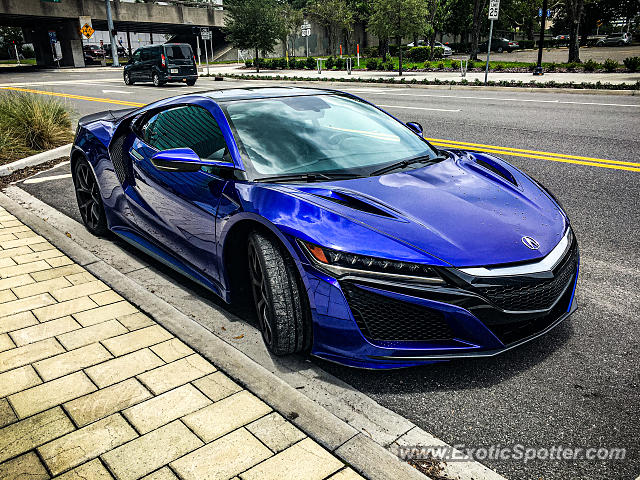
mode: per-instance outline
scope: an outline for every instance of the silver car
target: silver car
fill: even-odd
[[[440,42],[435,42],[434,44],[435,48],[442,48],[443,50],[443,56],[451,56],[453,52],[451,48],[450,47],[445,45]],[[423,40],[419,40],[417,46],[428,46],[428,43]],[[410,42],[412,43],[407,44],[408,47],[415,47],[414,42]]]
[[[627,45],[631,43],[631,34],[625,33],[616,33],[605,36],[607,37],[599,40],[596,44],[596,46],[622,46]]]

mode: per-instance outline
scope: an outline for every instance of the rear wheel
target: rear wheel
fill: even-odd
[[[126,72],[124,74],[124,83],[127,85],[132,85],[135,83],[131,78],[130,73]]]
[[[152,77],[153,85],[157,87],[161,87],[164,83],[160,78],[159,74],[154,72]]]
[[[503,51],[503,47],[498,47],[497,50],[498,53],[502,53]]]
[[[86,159],[82,158],[77,161],[73,170],[73,178],[78,206],[85,227],[93,234],[99,236],[105,236],[108,232],[107,221],[97,181]]]
[[[269,350],[276,355],[291,354],[305,350],[310,337],[307,306],[301,297],[307,293],[300,286],[297,271],[293,262],[276,243],[262,233],[254,232],[249,236],[248,251],[249,275],[260,329],[265,343]]]
[[[196,79],[189,79],[191,80],[187,80],[186,83],[189,86],[194,86],[196,82]]]

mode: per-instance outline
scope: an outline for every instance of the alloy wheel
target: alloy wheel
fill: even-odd
[[[259,255],[254,245],[250,242],[249,249],[249,269],[252,289],[255,302],[259,325],[261,331],[266,344],[271,346],[273,339],[273,335],[269,305],[269,294],[268,296],[266,281]]]
[[[83,220],[90,229],[95,230],[98,228],[100,221],[100,212],[101,206],[99,189],[97,183],[89,166],[83,162],[78,165],[76,169],[76,179],[75,186],[79,209]]]

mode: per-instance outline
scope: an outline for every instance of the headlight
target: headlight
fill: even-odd
[[[329,273],[337,278],[354,277],[364,277],[393,280],[404,280],[417,281],[421,283],[434,283],[441,284],[445,282],[431,266],[415,263],[392,260],[343,252],[316,245],[309,242],[299,241],[302,249],[314,266]]]

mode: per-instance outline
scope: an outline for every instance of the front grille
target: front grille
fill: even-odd
[[[441,311],[431,309],[407,302],[401,301],[360,288],[352,284],[344,282],[341,286],[358,326],[367,339],[381,341],[425,341],[448,340],[453,339],[453,334]]]
[[[574,278],[577,266],[573,248],[563,263],[556,271],[552,279],[520,279],[513,277],[508,285],[485,287],[477,287],[476,291],[500,309],[511,311],[526,311],[545,310],[551,308],[568,285]]]

